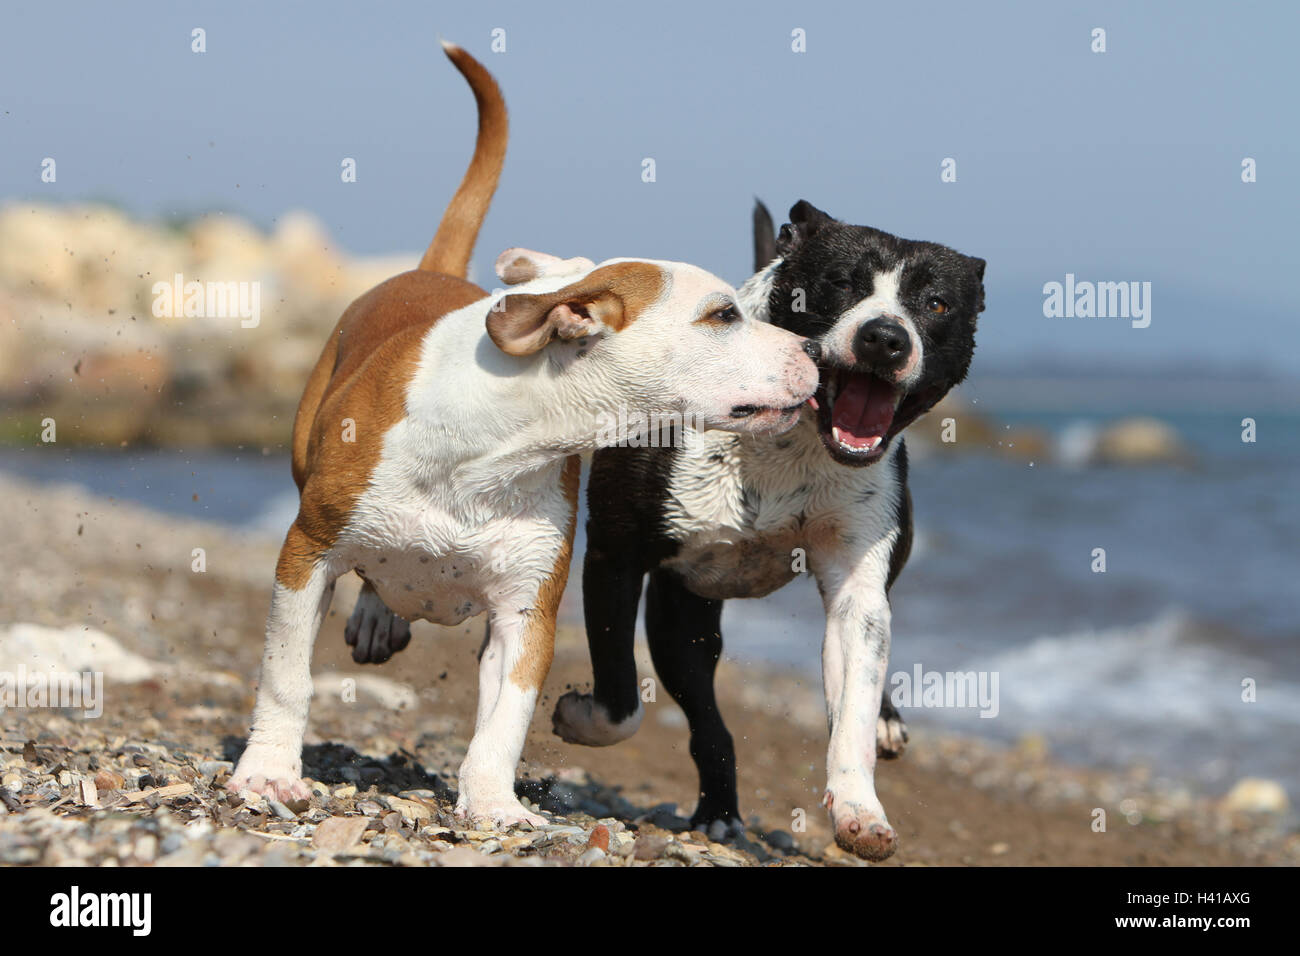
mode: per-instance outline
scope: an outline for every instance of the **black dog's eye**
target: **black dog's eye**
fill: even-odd
[[[929,311],[935,314],[943,314],[947,312],[949,307],[943,300],[936,297],[931,297],[926,304]]]
[[[837,274],[828,277],[829,283],[836,288],[842,290],[848,290],[852,288],[852,280],[848,275]]]

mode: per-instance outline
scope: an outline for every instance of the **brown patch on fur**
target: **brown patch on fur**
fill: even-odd
[[[445,53],[465,78],[476,98],[479,120],[475,151],[463,180],[444,213],[438,229],[417,270],[394,277],[359,297],[340,318],[309,377],[295,417],[291,447],[293,476],[300,492],[300,509],[281,554],[276,580],[297,590],[305,582],[313,564],[334,545],[378,461],[384,433],[405,415],[404,392],[415,369],[421,338],[439,317],[487,296],[484,291],[464,280],[471,252],[499,179],[508,140],[508,121],[502,93],[489,72],[462,48],[444,43]],[[344,420],[354,422],[355,442],[343,442]]]
[[[520,256],[504,266],[501,277],[506,284],[517,284],[537,278],[539,274],[534,262],[527,258]]]
[[[300,490],[300,508],[295,528],[324,552],[333,546],[380,458],[384,433],[406,415],[405,393],[418,362],[420,346],[426,333],[440,317],[488,296],[483,290],[461,279],[415,270],[392,278],[359,297],[345,312],[330,337],[310,378],[295,420],[293,439],[293,471]],[[344,421],[354,422],[355,441],[344,442]]]
[[[306,587],[316,565],[327,549],[304,533],[295,520],[288,532],[278,558],[275,575],[276,581],[285,587],[297,591]]]
[[[465,50],[450,44],[444,44],[444,51],[467,81],[475,97],[478,111],[478,130],[475,151],[461,184],[446,209],[432,242],[419,264],[419,269],[464,278],[472,251],[498,182],[506,151],[508,136],[508,118],[503,96],[491,74]]]
[[[569,506],[569,528],[553,569],[540,588],[533,608],[527,613],[521,637],[521,653],[508,677],[514,684],[524,690],[541,688],[549,671],[553,656],[557,611],[567,580],[572,553],[572,542],[577,509],[580,468],[580,457],[570,455],[564,462],[561,480],[563,491]]]
[[[553,320],[552,311],[562,305],[570,306],[573,311],[586,314],[615,332],[622,331],[663,295],[669,279],[661,267],[647,262],[625,262],[600,267],[563,288],[547,293],[518,293],[506,295],[488,317],[487,330],[494,343],[509,355],[527,355],[538,351],[557,335],[564,335]]]

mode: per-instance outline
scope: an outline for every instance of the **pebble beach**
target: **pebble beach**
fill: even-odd
[[[12,706],[0,712],[0,865],[699,866],[867,866],[835,848],[819,798],[827,734],[820,685],[800,673],[723,661],[718,694],[737,745],[745,834],[721,842],[689,827],[695,784],[682,715],[667,697],[649,705],[640,733],[614,748],[588,749],[565,744],[550,733],[550,713],[556,697],[591,678],[582,634],[563,630],[516,778],[520,795],[551,822],[502,832],[471,829],[452,814],[457,769],[472,729],[481,620],[453,630],[418,624],[409,649],[382,667],[353,665],[341,633],[359,582],[342,579],[314,656],[315,695],[304,761],[313,796],[293,806],[224,790],[248,728],[278,540],[160,514],[68,485],[40,485],[0,476],[8,517],[0,553],[9,571],[0,601],[0,671],[94,671],[104,675],[99,717],[71,708]],[[907,752],[877,770],[878,791],[900,836],[900,850],[885,865],[1282,865],[1300,863],[1300,842],[1265,784],[1245,782],[1226,797],[1207,797],[1136,767],[1110,772],[1061,765],[1033,736],[1007,746],[914,728]]]

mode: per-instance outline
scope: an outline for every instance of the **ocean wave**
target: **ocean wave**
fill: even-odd
[[[1147,622],[1040,637],[1027,643],[977,656],[965,655],[955,670],[997,673],[999,695],[997,719],[981,720],[972,710],[904,710],[905,719],[961,726],[966,731],[1007,739],[1030,733],[1046,737],[1055,752],[1069,759],[1102,765],[1146,763],[1170,775],[1217,785],[1248,773],[1279,778],[1292,793],[1300,792],[1300,755],[1290,743],[1300,735],[1300,685],[1280,673],[1277,666],[1242,649],[1240,636],[1174,607]],[[921,659],[927,669],[946,666]]]

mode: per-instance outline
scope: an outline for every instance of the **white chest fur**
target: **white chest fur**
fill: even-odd
[[[390,609],[408,620],[421,619],[451,626],[492,607],[528,608],[540,585],[553,570],[570,531],[569,505],[561,486],[562,460],[540,469],[524,489],[514,485],[507,496],[457,493],[455,479],[426,481],[408,455],[395,451],[408,436],[409,426],[399,422],[385,444],[395,452],[384,456],[356,507],[339,550],[343,560],[360,571],[372,583]]]
[[[570,504],[563,489],[564,458],[531,450],[525,413],[514,405],[527,390],[519,381],[539,375],[528,363],[491,353],[491,363],[465,362],[461,356],[476,349],[484,337],[482,317],[471,308],[448,316],[431,330],[404,400],[408,414],[384,434],[381,456],[350,515],[337,549],[340,564],[356,568],[371,582],[389,608],[404,618],[454,625],[489,608],[523,610],[530,608],[543,581],[552,573],[570,535]]]
[[[670,535],[681,543],[678,554],[665,564],[683,575],[689,588],[702,596],[720,599],[763,596],[785,585],[799,573],[831,562],[851,567],[873,555],[886,561],[896,535],[896,513],[899,492],[895,476],[894,447],[877,464],[861,469],[839,465],[829,458],[811,422],[806,419],[787,435],[759,440],[720,432],[696,433],[678,458],[670,481],[665,520]]]

